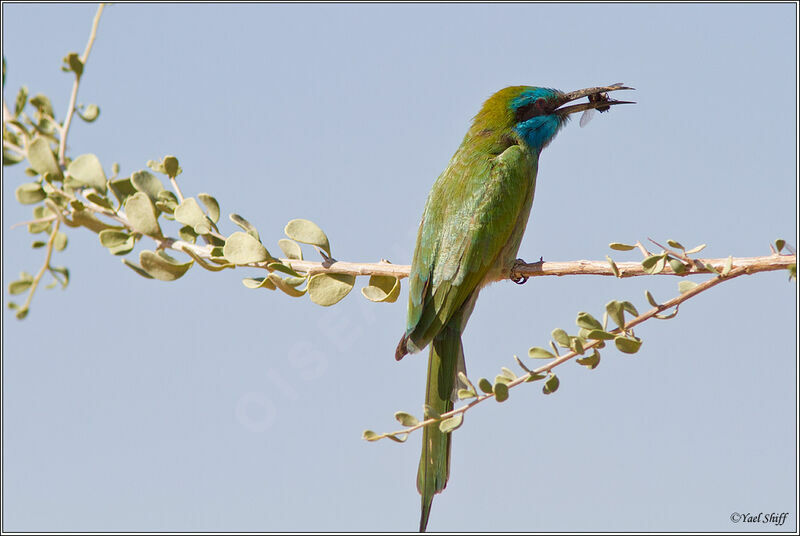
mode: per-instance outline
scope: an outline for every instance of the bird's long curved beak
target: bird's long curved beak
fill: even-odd
[[[632,104],[636,103],[632,101],[622,101],[611,99],[606,96],[602,96],[602,94],[613,91],[622,90],[634,90],[635,88],[625,86],[620,83],[608,86],[587,88],[562,94],[555,100],[556,108],[554,112],[564,117],[577,112],[620,104]],[[563,105],[583,97],[589,97],[591,102],[564,106]],[[591,98],[595,96],[600,97],[596,99]]]

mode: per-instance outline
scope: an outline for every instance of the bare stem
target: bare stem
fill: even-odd
[[[173,177],[169,177],[169,179],[175,191],[180,204],[184,203],[184,198],[175,178]]]
[[[18,222],[10,226],[10,228],[13,229],[17,227],[33,224],[48,222],[60,219],[58,215],[52,215],[45,217],[41,218],[27,221],[23,222]]]
[[[24,149],[14,144],[9,141],[3,140],[3,147],[7,149],[11,150],[15,152],[19,155],[25,158],[26,154],[26,153]]]
[[[360,276],[373,275],[391,276],[399,278],[408,277],[410,270],[409,265],[397,265],[385,262],[377,263],[356,263],[337,261],[327,266],[320,262],[290,259],[279,259],[296,271],[310,274],[331,273]],[[517,265],[512,273],[503,279],[520,276],[529,277],[541,276],[594,275],[611,276],[615,275],[607,261],[578,260],[565,262],[546,262]],[[750,273],[785,269],[796,262],[796,255],[770,255],[768,256],[733,258],[733,267],[746,267]],[[657,275],[683,276],[710,273],[706,269],[698,267],[706,263],[722,271],[728,258],[713,258],[711,259],[694,259],[695,262],[682,273],[675,273],[668,264]],[[623,262],[616,263],[621,278],[639,276],[654,275],[644,270],[640,262]]]
[[[52,255],[54,248],[55,239],[59,231],[61,221],[57,219],[55,221],[46,246],[46,256],[43,264],[41,268],[34,278],[32,283],[29,288],[27,299],[20,309],[20,311],[27,311],[41,279],[50,266]]]
[[[69,103],[63,126],[59,146],[58,161],[63,168],[66,164],[65,156],[67,139],[72,120],[74,115],[81,74],[75,73],[75,79],[73,85]],[[81,58],[81,63],[85,66],[96,36],[99,21],[105,5],[101,3],[98,7],[96,14],[94,18],[88,42]]]

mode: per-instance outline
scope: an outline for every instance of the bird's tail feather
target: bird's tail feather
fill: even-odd
[[[455,327],[446,326],[430,343],[427,387],[425,403],[435,415],[452,411],[455,399],[457,371],[465,368],[461,340],[461,330]],[[439,430],[438,422],[423,428],[423,443],[417,481],[417,487],[420,494],[422,506],[419,531],[424,532],[426,528],[434,495],[445,489],[449,476],[451,433],[443,433]]]

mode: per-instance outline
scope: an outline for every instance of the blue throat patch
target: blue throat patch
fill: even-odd
[[[516,124],[514,129],[530,148],[540,151],[550,143],[564,123],[564,119],[557,115],[543,115],[533,117],[525,121]],[[533,88],[515,98],[510,104],[513,111],[532,103],[541,98],[549,99],[556,96],[560,93],[556,90],[545,88]]]

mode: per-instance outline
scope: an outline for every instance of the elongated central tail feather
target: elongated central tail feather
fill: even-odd
[[[457,372],[464,364],[460,329],[448,325],[434,338],[430,346],[427,387],[425,404],[432,410],[431,414],[441,414],[452,410],[454,406]],[[425,532],[434,495],[445,489],[449,476],[451,433],[441,433],[437,423],[424,427],[423,434],[423,444],[417,480],[417,487],[420,494],[422,504],[419,532]]]

